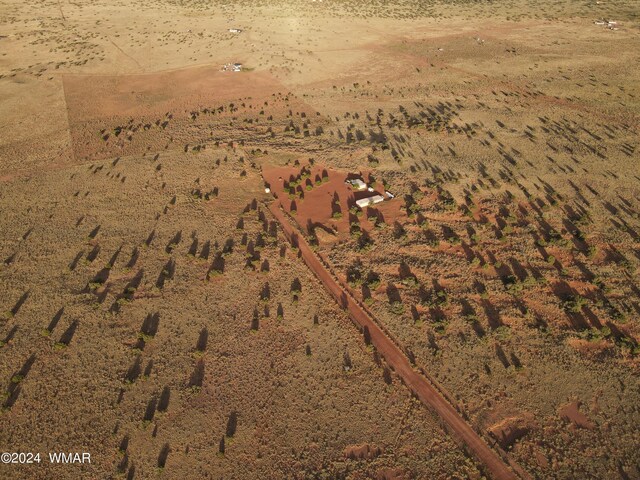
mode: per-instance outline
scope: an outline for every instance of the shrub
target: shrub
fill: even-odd
[[[565,300],[562,305],[565,311],[573,313],[577,313],[581,312],[583,307],[586,305],[587,301],[584,297],[579,295],[575,296],[572,296]]]
[[[395,301],[390,304],[390,309],[393,314],[398,315],[402,315],[404,312],[405,308],[401,301]]]

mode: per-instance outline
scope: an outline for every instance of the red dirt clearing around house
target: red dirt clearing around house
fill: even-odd
[[[385,197],[385,201],[368,208],[371,212],[375,212],[384,223],[391,225],[406,214],[402,209],[402,200],[387,198],[383,184],[377,178],[373,183],[369,171],[350,172],[327,169],[320,165],[296,166],[264,166],[262,173],[265,181],[282,205],[286,212],[294,215],[299,226],[307,231],[312,227],[344,237],[349,234],[351,222],[358,221],[364,230],[369,231],[374,228],[374,223],[368,219],[367,213],[357,216],[349,211],[355,206],[356,200],[378,194]],[[361,178],[375,190],[371,193],[366,189],[358,191],[346,183],[346,179]],[[295,187],[295,196],[285,190],[295,182],[299,183]],[[307,169],[308,176],[303,175],[303,169]],[[328,236],[320,236],[321,241]],[[360,210],[356,207],[354,211]]]

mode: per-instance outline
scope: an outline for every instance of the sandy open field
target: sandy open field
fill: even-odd
[[[640,6],[633,0],[590,1],[340,0],[159,0],[151,2],[0,0],[0,452],[35,452],[43,457],[38,464],[0,464],[0,478],[33,479],[450,479],[457,478],[640,479],[640,343]],[[91,463],[64,465],[50,463],[48,452],[90,452]],[[354,202],[376,193],[385,201],[360,209]],[[359,191],[344,182],[358,177],[373,189]]]

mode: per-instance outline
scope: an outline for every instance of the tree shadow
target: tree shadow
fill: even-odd
[[[147,405],[143,419],[143,421],[148,422],[152,421],[154,417],[156,411],[157,405],[157,399],[154,394],[149,401]]]
[[[157,464],[158,468],[163,469],[165,468],[166,463],[168,456],[170,452],[170,447],[168,443],[165,443],[162,448],[159,454]]]
[[[88,253],[86,259],[88,262],[92,262],[96,259],[100,252],[101,248],[99,245],[95,245],[93,249]]]
[[[139,258],[140,254],[139,248],[138,247],[134,247],[130,259],[126,265],[126,268],[133,268],[136,264]]]
[[[195,257],[197,253],[199,242],[198,238],[195,236],[192,237],[192,242],[188,250],[187,254],[193,257]]]
[[[200,332],[198,340],[196,344],[196,350],[200,352],[204,352],[206,350],[208,341],[209,333],[207,328],[203,328]]]
[[[18,329],[18,325],[14,325],[9,331],[5,337],[1,342],[0,340],[0,347],[1,347],[7,344],[13,340]]]
[[[229,438],[233,437],[235,434],[237,427],[237,425],[238,415],[236,411],[232,411],[229,416],[227,423],[227,425],[225,431],[225,436]]]
[[[207,270],[206,278],[209,279],[215,275],[222,275],[225,270],[225,262],[226,264],[225,257],[219,252],[214,259],[208,271]]]
[[[167,410],[169,405],[170,399],[170,394],[171,392],[169,387],[165,386],[163,389],[159,399],[157,409],[159,412],[163,412]]]
[[[205,366],[204,362],[201,358],[196,364],[195,368],[191,375],[187,387],[201,387],[203,383],[205,371]]]
[[[30,295],[30,290],[26,290],[16,302],[10,311],[12,317],[14,317],[18,314],[22,307],[29,297]]]
[[[510,363],[502,347],[497,343],[495,345],[495,350],[497,358],[498,358],[504,367],[505,368],[509,368],[510,364]]]
[[[144,243],[148,248],[150,246],[152,242],[155,237],[156,233],[155,229],[153,229],[150,233],[146,239]]]
[[[70,343],[74,336],[76,331],[79,324],[78,320],[74,320],[67,329],[62,335],[58,343],[59,345],[69,346]]]
[[[170,259],[165,265],[159,274],[158,278],[155,285],[159,289],[163,289],[164,285],[167,280],[171,280],[174,276],[175,272],[175,259]]]
[[[524,281],[528,276],[528,274],[524,266],[515,258],[511,257],[509,261],[513,272],[520,282]]]
[[[397,287],[391,283],[389,283],[386,288],[386,293],[390,304],[399,303],[403,302],[402,301],[400,293]]]
[[[145,335],[152,337],[156,335],[159,327],[160,316],[158,312],[152,313],[154,314],[149,313],[144,320],[140,331]]]
[[[134,383],[138,379],[142,372],[142,359],[141,355],[138,355],[131,366],[129,368],[124,377],[124,381],[127,383]]]
[[[493,305],[489,300],[483,299],[481,301],[481,305],[487,317],[490,328],[493,330],[504,325],[501,320],[499,312]]]
[[[84,250],[80,250],[74,258],[69,264],[68,267],[70,271],[74,271],[76,268],[81,258],[84,254]]]
[[[170,255],[175,248],[181,241],[182,235],[182,231],[178,231],[170,241],[165,248],[165,252]]]

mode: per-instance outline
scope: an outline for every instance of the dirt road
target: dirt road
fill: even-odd
[[[293,246],[299,248],[303,260],[344,309],[348,311],[353,321],[363,330],[368,329],[372,343],[388,364],[400,377],[408,388],[426,405],[432,408],[444,422],[449,432],[464,443],[472,454],[485,466],[487,473],[496,480],[524,478],[530,478],[518,465],[511,461],[509,467],[503,460],[473,429],[427,378],[415,370],[402,350],[382,329],[378,324],[339,283],[327,269],[319,258],[309,246],[302,235],[296,231],[281,208],[279,201],[274,201],[269,206],[270,210],[282,227],[285,234]]]

